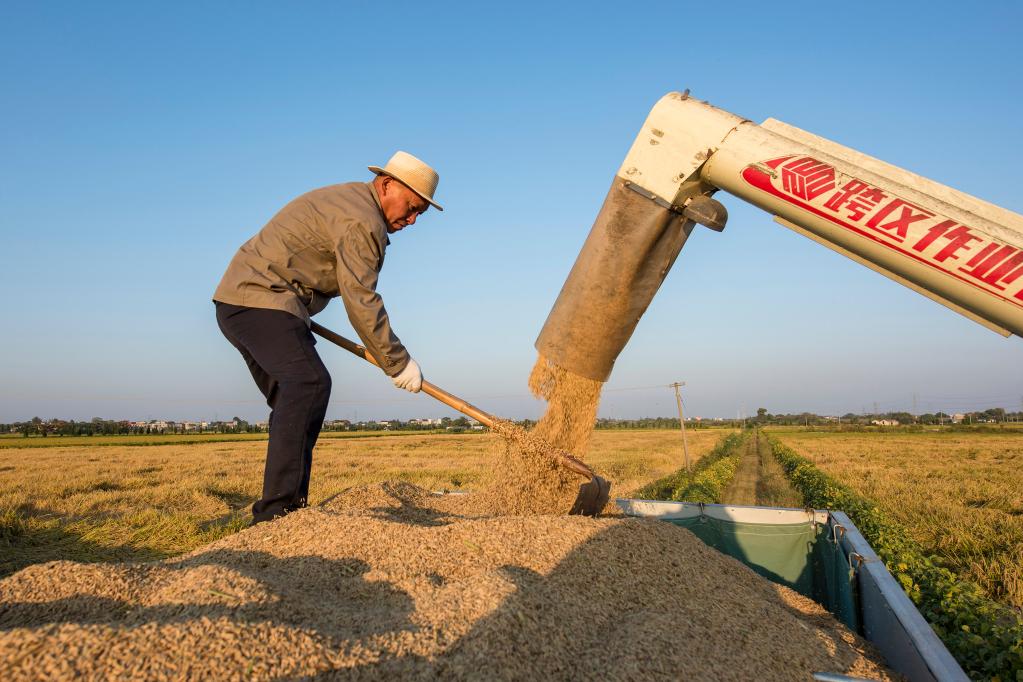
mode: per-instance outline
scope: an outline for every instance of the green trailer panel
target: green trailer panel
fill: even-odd
[[[912,682],[966,682],[967,677],[847,516],[841,512],[627,499],[617,499],[617,504],[627,515],[661,519],[688,529],[708,545],[739,560],[764,577],[797,591],[823,605],[845,624],[871,641],[885,657],[890,667],[906,676]]]

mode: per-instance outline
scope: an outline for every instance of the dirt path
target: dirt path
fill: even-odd
[[[722,496],[722,502],[726,504],[757,505],[757,484],[759,479],[760,465],[760,439],[756,433],[746,439],[745,447],[736,472],[731,483]]]
[[[747,440],[746,447],[732,482],[722,497],[722,502],[728,504],[799,508],[803,506],[801,497],[789,484],[780,465],[773,456],[769,445],[758,431]]]
[[[762,434],[757,434],[760,442],[760,460],[759,477],[757,485],[757,503],[766,506],[796,508],[805,507],[802,495],[792,488],[779,462],[773,455],[770,445]]]

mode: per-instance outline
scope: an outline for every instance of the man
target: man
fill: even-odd
[[[384,168],[369,166],[375,177],[370,183],[357,182],[327,186],[294,199],[236,253],[214,295],[218,325],[227,339],[239,350],[272,411],[262,498],[252,506],[254,524],[280,516],[306,505],[313,450],[325,416],[332,380],[315,350],[309,317],[321,311],[332,297],[341,296],[352,325],[366,347],[397,387],[417,393],[422,385],[422,370],[393,332],[382,299],[375,289],[390,235],[412,225],[431,205],[443,210],[432,198],[440,178],[432,168],[410,154],[397,151]]]

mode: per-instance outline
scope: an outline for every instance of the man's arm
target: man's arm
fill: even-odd
[[[375,236],[368,227],[359,222],[352,222],[335,247],[339,290],[352,326],[368,350],[388,376],[394,377],[403,371],[410,362],[410,355],[392,330],[382,298],[376,291],[379,269],[382,263],[384,246]]]

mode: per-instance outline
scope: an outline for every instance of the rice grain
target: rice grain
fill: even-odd
[[[97,565],[57,562],[31,566],[0,581],[0,674],[5,680],[102,679],[437,679],[671,679],[772,680],[808,679],[816,670],[893,680],[869,645],[835,621],[816,604],[768,582],[738,562],[709,548],[687,531],[659,520],[555,516],[483,516],[463,514],[456,495],[440,496],[401,482],[350,489],[325,504],[247,529],[182,557],[146,564]]]

